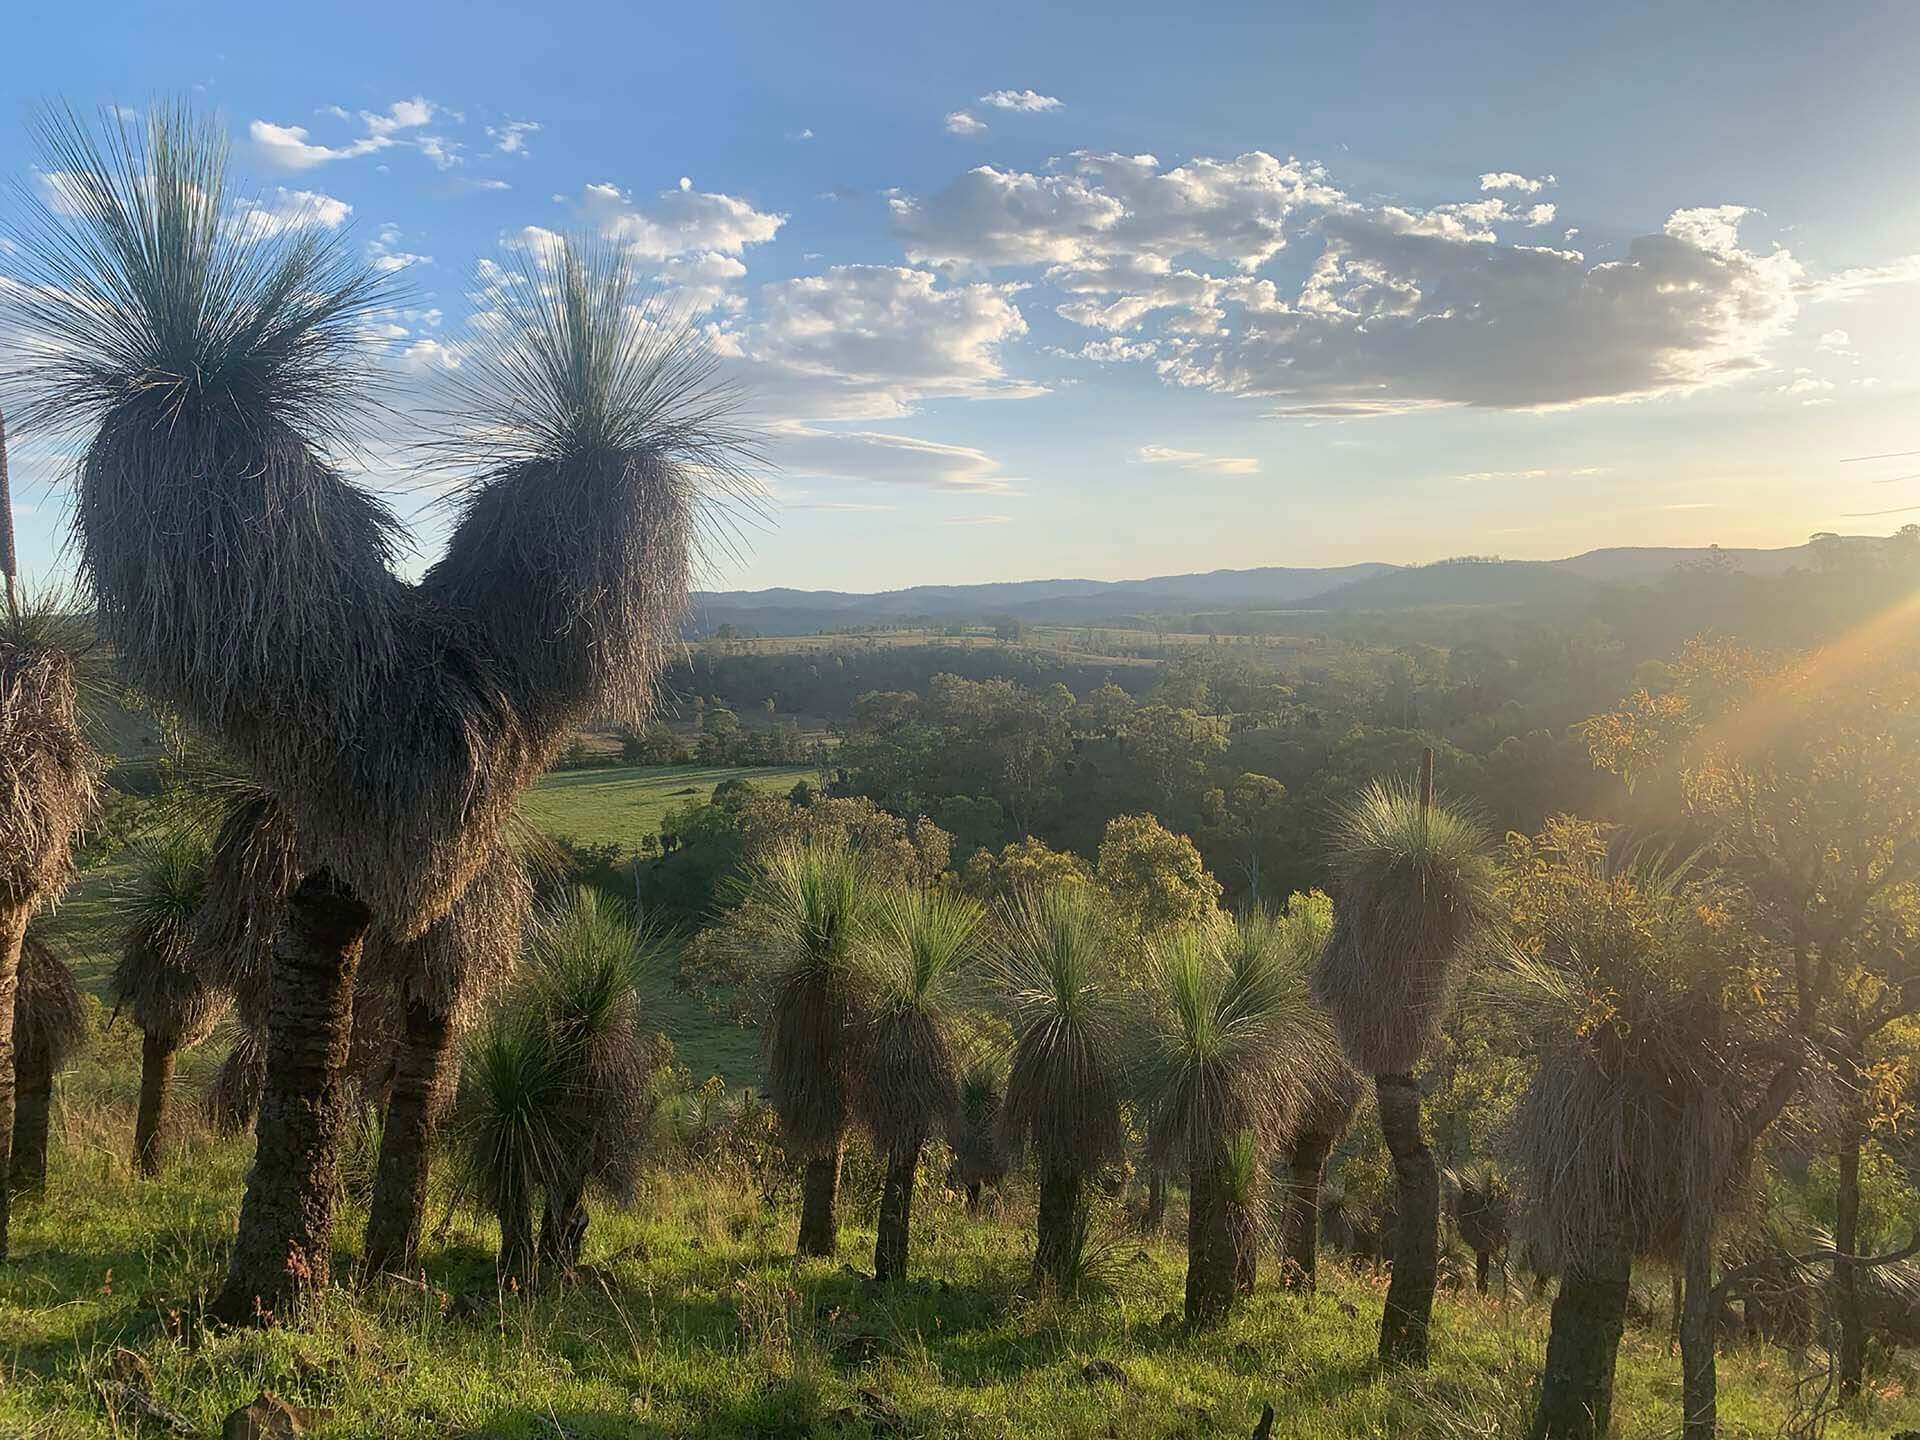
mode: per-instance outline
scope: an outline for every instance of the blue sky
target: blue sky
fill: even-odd
[[[352,243],[403,272],[412,299],[390,318],[390,361],[406,377],[455,363],[478,267],[551,231],[597,228],[625,242],[700,314],[766,430],[771,506],[708,578],[714,586],[850,588],[1069,575],[1115,578],[1222,567],[1422,560],[1464,552],[1541,558],[1608,544],[1794,544],[1816,529],[1884,532],[1919,512],[1920,461],[1852,458],[1920,448],[1920,200],[1910,161],[1920,115],[1920,12],[1909,6],[1466,7],[1398,6],[682,6],[415,4],[282,10],[219,4],[35,6],[7,20],[9,59],[0,69],[0,173],[38,184],[24,122],[40,101],[130,106],[183,92],[224,118],[250,195],[284,222],[349,227]],[[52,567],[61,524],[57,455],[30,444],[16,453],[27,567]],[[373,484],[405,485],[375,436]]]

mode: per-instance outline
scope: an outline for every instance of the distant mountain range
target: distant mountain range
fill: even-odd
[[[781,589],[698,593],[690,627],[695,635],[709,635],[722,623],[773,635],[891,624],[918,618],[948,624],[1012,617],[1028,623],[1110,623],[1153,613],[1262,610],[1387,611],[1446,605],[1547,604],[1582,600],[1604,585],[1647,583],[1710,553],[1706,548],[1617,547],[1552,561],[1458,560],[1408,568],[1375,562],[1323,568],[1272,567],[1164,576],[1132,581],[1059,579],[949,586],[926,586],[876,593]],[[1776,549],[1728,549],[1720,551],[1735,567],[1749,574],[1774,575],[1808,564],[1809,545]]]

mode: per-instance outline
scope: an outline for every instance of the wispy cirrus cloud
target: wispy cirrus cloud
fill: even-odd
[[[1136,461],[1143,464],[1166,465],[1183,470],[1206,472],[1225,475],[1250,475],[1258,472],[1258,459],[1251,457],[1214,456],[1201,452],[1156,445],[1139,447],[1135,455]]]

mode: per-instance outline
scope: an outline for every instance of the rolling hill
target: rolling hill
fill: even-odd
[[[1453,605],[1535,605],[1578,602],[1600,586],[1644,584],[1712,553],[1705,547],[1614,547],[1549,561],[1444,561],[1418,567],[1370,563],[1333,567],[1271,567],[1161,576],[1129,581],[1062,579],[910,588],[876,593],[784,589],[702,592],[695,599],[689,634],[706,637],[724,623],[765,635],[791,635],[920,621],[941,624],[976,623],[1009,616],[1030,623],[1077,624],[1113,623],[1143,614],[1235,610],[1390,610]],[[1724,560],[1750,575],[1774,575],[1810,563],[1811,545],[1771,549],[1723,549]]]

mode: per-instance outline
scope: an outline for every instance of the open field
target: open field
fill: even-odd
[[[439,1193],[428,1214],[445,1232],[425,1257],[426,1285],[332,1291],[306,1325],[264,1332],[208,1333],[197,1313],[230,1241],[249,1148],[182,1123],[169,1175],[143,1184],[128,1175],[133,1045],[122,1031],[67,1081],[50,1197],[16,1220],[16,1261],[0,1272],[0,1434],[40,1440],[101,1440],[166,1433],[142,1414],[141,1396],[200,1436],[262,1388],[321,1412],[318,1439],[612,1440],[616,1437],[978,1437],[983,1440],[1245,1437],[1271,1401],[1275,1436],[1313,1440],[1517,1437],[1544,1341],[1543,1303],[1442,1292],[1429,1376],[1381,1375],[1372,1360],[1384,1281],[1325,1264],[1321,1297],[1308,1303],[1274,1288],[1270,1260],[1259,1291],[1223,1331],[1193,1337],[1176,1322],[1184,1257],[1179,1246],[1121,1233],[1113,1212],[1099,1218],[1111,1241],[1096,1294],[1073,1307],[1025,1294],[1032,1197],[1016,1189],[996,1218],[968,1218],[930,1162],[915,1213],[915,1281],[889,1294],[860,1279],[872,1247],[872,1195],[851,1194],[839,1261],[793,1261],[791,1196],[766,1205],[752,1176],[731,1165],[681,1166],[651,1176],[629,1211],[597,1210],[579,1283],[525,1298],[494,1289],[491,1222]],[[1662,1324],[1643,1318],[1623,1344],[1616,1409],[1628,1440],[1678,1431],[1678,1368]],[[1777,1434],[1789,1377],[1777,1352],[1738,1349],[1721,1360],[1722,1434],[1745,1438]],[[1830,1440],[1867,1440],[1920,1423],[1920,1406],[1893,1382],[1827,1429]],[[365,1216],[349,1198],[338,1229],[344,1277]],[[365,1183],[366,1142],[355,1140],[344,1168],[350,1193]],[[1665,1276],[1650,1272],[1642,1282],[1647,1315],[1661,1315]]]
[[[549,833],[592,844],[616,843],[632,849],[645,836],[656,832],[667,811],[692,799],[706,799],[721,782],[738,778],[766,791],[783,793],[815,773],[809,765],[738,768],[690,765],[686,766],[597,768],[551,773],[541,779],[523,801],[523,811]]]

